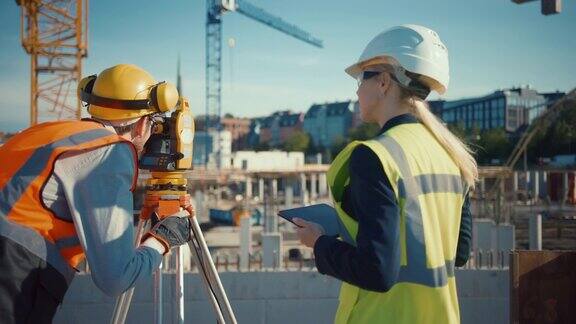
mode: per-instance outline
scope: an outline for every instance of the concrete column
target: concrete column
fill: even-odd
[[[245,197],[248,201],[249,200],[252,198],[253,194],[252,179],[251,177],[247,177],[246,180],[246,186]]]
[[[327,185],[328,187],[327,181],[327,177],[326,173],[320,173],[319,176],[319,197],[322,198],[326,198],[327,194]]]
[[[542,250],[542,217],[540,213],[535,215],[531,215],[529,222],[529,250]]]
[[[240,220],[240,269],[244,271],[247,271],[249,267],[249,261],[251,250],[252,243],[251,240],[251,221],[250,217],[245,217]]]
[[[196,190],[194,194],[194,207],[196,215],[196,218],[200,221],[206,221],[208,217],[206,216],[208,216],[205,210],[204,209],[205,206],[204,201],[204,195],[202,191],[200,190]]]
[[[539,199],[540,187],[539,188],[540,172],[538,171],[534,171],[534,175],[532,180],[533,196],[534,199],[537,200]]]
[[[541,198],[544,199],[545,199],[549,196],[548,187],[548,173],[547,171],[543,171],[542,174],[542,181],[540,187]]]
[[[472,236],[473,240],[472,245],[474,250],[481,250],[485,252],[491,250],[496,250],[497,241],[495,229],[495,224],[493,220],[489,219],[473,219],[473,234]]]
[[[481,198],[479,203],[480,217],[484,217],[484,216],[486,213],[486,200],[484,199],[485,197],[485,178],[480,178],[480,198]]]
[[[530,171],[525,171],[525,185],[524,190],[525,188],[526,192],[530,191],[530,184],[531,182]]]
[[[311,203],[315,203],[318,196],[317,193],[317,180],[318,178],[316,173],[312,173],[310,178],[311,180],[311,194],[310,192],[311,199]]]
[[[273,233],[278,231],[278,218],[279,218],[276,214],[276,209],[275,202],[270,199],[266,199],[264,205],[264,226],[263,231],[266,233]]]
[[[264,187],[265,185],[264,178],[260,178],[259,177],[258,182],[259,198],[262,203],[264,200]]]
[[[294,181],[292,178],[288,178],[286,183],[285,192],[285,208],[290,209],[288,208],[292,208],[293,204],[294,188]]]
[[[497,226],[497,251],[503,251],[503,258],[502,263],[504,267],[509,266],[509,258],[508,256],[510,251],[515,249],[515,229],[514,225],[506,224],[501,224]]]
[[[273,178],[271,181],[271,196],[273,200],[273,202],[275,205],[277,200],[278,194],[278,182],[276,178]]]
[[[306,175],[305,173],[301,173],[300,176],[300,188],[302,204],[304,205],[308,205],[309,204],[309,200],[306,182]]]
[[[519,172],[515,171],[513,173],[513,188],[514,194],[516,194],[518,190],[518,173]]]
[[[277,232],[273,233],[262,233],[262,267],[270,269],[270,268],[274,269],[278,268],[282,266],[281,262],[282,258],[282,237],[280,233]]]

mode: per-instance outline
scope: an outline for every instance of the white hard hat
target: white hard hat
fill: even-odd
[[[403,85],[408,86],[414,76],[406,75],[405,71],[420,75],[419,81],[432,90],[442,94],[447,90],[449,82],[449,70],[448,51],[436,32],[428,28],[417,25],[401,25],[384,31],[371,40],[362,53],[357,62],[344,70],[352,77],[356,78],[363,68],[369,65],[382,63],[395,65],[395,76]]]

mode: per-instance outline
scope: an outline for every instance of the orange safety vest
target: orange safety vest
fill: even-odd
[[[0,234],[13,240],[48,262],[61,272],[70,272],[65,265],[66,264],[75,269],[85,256],[78,239],[74,223],[59,217],[44,205],[42,197],[42,190],[52,174],[56,160],[62,153],[91,149],[122,142],[130,143],[134,153],[134,162],[137,163],[136,150],[130,142],[94,121],[58,121],[38,124],[14,136],[4,145],[0,147],[0,218]],[[135,173],[132,191],[136,185],[137,171]]]

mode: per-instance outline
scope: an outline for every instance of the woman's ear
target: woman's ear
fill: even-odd
[[[381,95],[385,95],[388,91],[391,85],[392,80],[389,74],[389,73],[384,72],[386,73],[381,73],[379,77],[379,86],[381,91]]]

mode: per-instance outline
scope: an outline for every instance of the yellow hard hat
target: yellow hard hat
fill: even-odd
[[[80,99],[88,104],[88,112],[94,117],[106,120],[113,120],[135,118],[159,112],[165,112],[175,108],[179,97],[176,87],[170,83],[164,82],[157,83],[150,74],[138,66],[130,64],[119,64],[102,71],[98,76],[94,75],[83,78],[78,85],[78,95]]]

